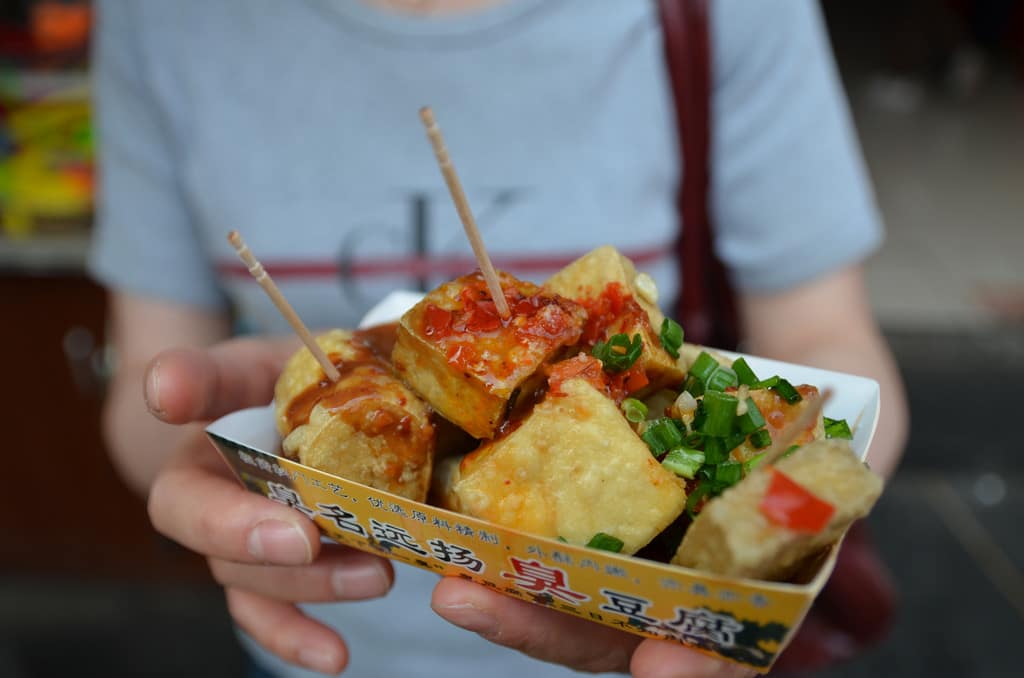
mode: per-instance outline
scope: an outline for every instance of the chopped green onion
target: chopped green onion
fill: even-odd
[[[736,375],[740,385],[753,386],[758,380],[755,374],[749,366],[745,359],[741,357],[736,359],[732,364],[732,368]]]
[[[756,449],[762,449],[769,446],[772,441],[770,433],[765,428],[752,434],[749,439],[751,445]]]
[[[727,460],[729,451],[725,449],[722,438],[707,438],[705,441],[704,450],[706,463],[710,465],[717,465]]]
[[[759,466],[766,453],[763,452],[750,458],[743,463],[743,472],[744,476],[748,474],[758,466]]]
[[[648,407],[641,401],[631,397],[623,400],[621,407],[626,419],[630,422],[634,423],[638,423],[645,420],[648,412]]]
[[[801,401],[802,397],[799,392],[795,389],[790,382],[776,375],[766,379],[757,382],[751,386],[751,389],[773,389],[790,404],[794,404]]]
[[[683,390],[688,392],[695,397],[700,396],[704,394],[704,387],[702,382],[698,378],[691,374],[685,378],[682,391]]]
[[[706,409],[702,398],[697,401],[697,409],[694,413],[692,421],[690,423],[690,429],[693,431],[699,431],[703,426],[707,416]]]
[[[696,449],[701,448],[704,442],[704,436],[695,432],[687,435],[684,439],[683,446]]]
[[[605,370],[611,372],[619,372],[630,368],[641,355],[643,344],[640,334],[635,334],[631,341],[627,334],[615,334],[606,342],[599,342],[592,348],[592,355],[601,361]]]
[[[568,543],[568,542],[565,538],[561,536],[557,536],[557,541],[564,543]]]
[[[742,463],[729,461],[718,465],[715,470],[714,479],[716,485],[727,487],[736,483],[742,478]]]
[[[674,421],[669,418],[661,418],[648,423],[641,437],[648,446],[654,456],[659,457],[669,450],[683,446],[683,435]]]
[[[666,317],[661,325],[659,337],[661,344],[673,359],[679,359],[679,349],[683,342],[683,328],[675,321]]]
[[[745,442],[747,436],[743,433],[737,433],[721,439],[723,443],[726,452],[730,452]]]
[[[616,537],[602,532],[597,532],[586,545],[588,547],[617,553],[621,551],[625,543]]]
[[[698,356],[690,367],[689,374],[697,379],[703,384],[719,366],[719,362],[704,350]]]
[[[832,419],[824,416],[824,425],[826,438],[834,438],[852,440],[853,436],[851,431],[845,419]]]
[[[722,391],[737,384],[737,375],[731,368],[724,366],[719,366],[705,382],[705,391]]]
[[[785,458],[791,455],[801,447],[795,444],[790,446],[779,458]]]
[[[689,479],[693,479],[695,475],[705,460],[705,455],[703,451],[683,447],[670,450],[662,461],[663,466],[677,475]]]
[[[744,414],[737,417],[737,426],[740,431],[745,434],[750,434],[764,426],[766,422],[755,402],[752,398],[747,398],[745,402],[747,411]]]
[[[779,377],[778,383],[772,388],[791,405],[801,401],[802,397],[792,384],[788,381]]]
[[[698,430],[708,436],[727,436],[732,433],[738,405],[738,400],[735,396],[717,391],[708,391],[704,396],[703,401],[706,417],[701,426]]]
[[[691,518],[695,517],[694,511],[700,500],[706,496],[711,491],[712,487],[711,483],[707,480],[701,480],[697,487],[691,492],[687,498],[685,509]]]

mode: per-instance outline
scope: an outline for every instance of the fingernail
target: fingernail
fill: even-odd
[[[149,410],[154,414],[163,416],[164,412],[160,407],[159,396],[159,381],[160,363],[155,361],[148,371],[144,385],[144,399]]]
[[[297,565],[311,562],[312,556],[311,546],[305,534],[297,525],[280,520],[269,519],[260,522],[249,532],[247,545],[250,555],[262,562],[283,565]]]
[[[447,620],[463,628],[486,636],[496,633],[498,629],[498,620],[490,614],[470,603],[447,605],[439,609]]]
[[[687,652],[675,663],[656,667],[654,675],[658,678],[708,678],[745,678],[749,676],[755,676],[756,672],[741,666],[719,659],[693,651],[687,648]]]
[[[320,650],[313,648],[301,648],[298,653],[298,659],[300,663],[311,670],[326,674],[337,674],[337,659],[333,652]]]
[[[362,564],[342,566],[334,570],[331,575],[331,583],[335,593],[340,599],[363,599],[377,597],[385,594],[389,587],[389,579],[383,565],[377,562],[371,562]]]

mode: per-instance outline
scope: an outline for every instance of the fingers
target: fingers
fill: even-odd
[[[474,632],[495,643],[515,649],[535,658],[568,666],[577,670],[597,672],[627,670],[631,654],[642,638],[493,592],[481,586],[457,578],[444,578],[435,589],[432,601],[434,611],[451,623]]]
[[[794,638],[774,665],[781,670],[815,670],[851,659],[872,645],[881,641],[888,633],[894,618],[897,594],[890,574],[876,552],[870,545],[863,523],[855,523],[847,535],[828,583],[815,602]]]
[[[729,677],[754,676],[756,672],[731,663],[712,658],[673,642],[650,640],[502,595],[462,579],[444,578],[434,590],[432,608],[449,622],[477,633],[495,643],[518,650],[535,658],[564,665],[577,670],[599,672],[631,670],[636,678],[695,678],[716,676]]]
[[[337,674],[344,669],[348,661],[348,650],[342,639],[330,628],[304,615],[293,605],[269,599],[257,594],[230,587],[226,592],[228,610],[236,622],[260,645],[284,660],[326,674]]]
[[[247,491],[228,475],[224,465],[200,434],[188,443],[158,476],[151,489],[148,505],[150,519],[157,531],[188,548],[201,554],[235,562],[298,565],[310,563],[320,550],[319,534],[315,525],[293,509]]]
[[[634,678],[703,678],[707,677],[738,678],[757,675],[754,670],[708,656],[677,643],[669,641],[646,639],[637,648],[633,655],[630,669]]]
[[[286,360],[296,347],[294,339],[238,339],[225,342],[209,349],[187,348],[167,350],[156,356],[147,369],[144,384],[144,393],[149,410],[162,421],[175,424],[214,419],[238,409],[266,404],[271,400],[274,384]]]
[[[340,546],[323,546],[321,553],[312,565],[290,567],[243,564],[212,558],[209,563],[214,578],[226,588],[244,589],[270,599],[297,602],[329,602],[347,600],[362,600],[382,596],[389,591],[393,582],[393,569],[387,560]]]
[[[854,640],[819,612],[812,608],[795,636],[773,666],[773,671],[813,672],[853,658],[861,649]]]

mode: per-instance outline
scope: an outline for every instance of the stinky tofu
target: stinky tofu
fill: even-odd
[[[581,333],[585,318],[585,311],[576,303],[506,274],[501,274],[501,283],[511,311],[509,320],[500,318],[481,274],[477,272],[444,284],[433,291],[402,317],[392,358],[397,373],[439,413],[475,438],[491,438],[506,418],[511,403],[519,394],[530,395],[543,381],[542,365],[558,357],[565,347],[575,344]]]
[[[819,532],[798,531],[769,520],[760,507],[773,480],[772,467],[758,469],[719,496],[708,502],[689,528],[673,559],[674,564],[723,575],[770,580],[784,580],[793,574],[803,559],[838,540],[853,521],[866,516],[882,491],[883,481],[860,461],[846,442],[835,440],[820,440],[809,444],[777,462],[775,468],[810,494],[834,507],[834,512]]]
[[[560,396],[549,394],[516,428],[464,457],[439,484],[448,508],[539,536],[562,538],[573,544],[586,544],[599,532],[623,540],[623,553],[635,553],[681,514],[686,502],[685,482],[660,465],[626,421],[614,402],[583,379],[572,379],[560,384]]]

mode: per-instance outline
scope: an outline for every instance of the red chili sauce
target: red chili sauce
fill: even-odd
[[[581,343],[588,348],[599,342],[606,341],[614,334],[622,332],[649,334],[650,321],[646,312],[620,282],[614,281],[608,283],[598,296],[584,299],[579,302],[587,311],[587,318],[581,338]],[[633,366],[621,372],[611,373],[602,371],[600,361],[595,358],[591,358],[602,374],[601,385],[597,383],[596,377],[588,376],[593,369],[589,368],[586,375],[570,375],[573,370],[582,369],[580,365],[553,366],[549,382],[553,395],[563,395],[556,386],[571,376],[585,376],[590,383],[620,404],[625,397],[649,385],[649,378],[639,359]]]
[[[621,283],[613,281],[608,283],[598,296],[579,301],[587,311],[588,319],[583,331],[582,341],[591,346],[601,341],[605,341],[613,334],[626,331],[650,330],[650,321],[648,315],[632,295],[627,292]]]
[[[420,334],[444,351],[448,363],[463,372],[474,374],[487,383],[515,381],[514,377],[521,372],[529,373],[556,348],[578,342],[583,322],[583,311],[574,302],[554,294],[544,292],[532,284],[503,285],[503,291],[511,313],[508,319],[501,319],[481,273],[477,272],[456,282],[462,287],[452,299],[452,305],[446,308],[433,303],[427,304],[422,315]]]
[[[576,378],[581,378],[619,404],[630,394],[646,386],[649,382],[644,369],[638,365],[618,373],[609,373],[604,370],[601,361],[594,357],[585,353],[581,353],[576,356],[559,362],[547,367],[549,394],[555,397],[563,397],[567,395],[561,388],[565,381]]]

